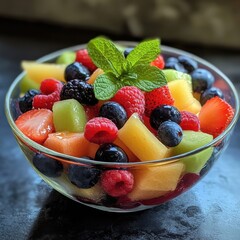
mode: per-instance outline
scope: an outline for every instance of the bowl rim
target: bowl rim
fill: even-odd
[[[138,162],[118,163],[107,162],[85,159],[86,158],[76,157],[57,152],[53,150],[47,148],[37,143],[30,139],[21,132],[17,127],[10,113],[10,107],[12,99],[11,95],[15,88],[26,73],[25,71],[21,72],[14,80],[11,84],[7,92],[5,99],[5,114],[9,124],[14,134],[14,136],[19,138],[23,142],[34,149],[34,151],[43,153],[53,158],[63,161],[67,163],[84,164],[98,165],[111,166],[125,166],[125,167],[145,165],[149,164],[166,163],[180,160],[183,158],[191,156],[217,144],[219,142],[226,136],[235,125],[238,119],[239,115],[239,100],[237,91],[235,87],[229,78],[221,71],[211,63],[193,54],[186,51],[164,45],[161,45],[161,49],[165,53],[175,54],[180,55],[184,55],[192,58],[203,65],[207,67],[219,75],[227,84],[231,90],[233,94],[236,105],[234,115],[232,120],[226,129],[218,136],[209,143],[189,152],[166,158],[156,160],[142,161]],[[75,51],[86,47],[86,43],[73,46],[69,47],[58,50],[37,59],[36,62],[48,62],[52,60],[57,58],[60,54],[66,51]],[[113,41],[117,44],[129,47],[133,47],[138,44],[138,42],[130,41]]]

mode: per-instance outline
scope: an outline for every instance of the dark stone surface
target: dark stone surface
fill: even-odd
[[[56,28],[50,28],[40,25],[38,31],[29,25],[27,29],[16,24],[14,29],[8,27],[5,22],[0,38],[0,149],[0,190],[0,239],[4,240],[43,239],[55,239],[59,240],[74,239],[97,239],[106,240],[115,239],[120,240],[191,239],[231,240],[239,239],[240,233],[240,161],[239,157],[240,151],[239,137],[240,133],[240,120],[236,127],[229,147],[202,181],[193,188],[176,199],[153,209],[135,213],[121,214],[104,212],[86,207],[70,200],[53,190],[37,176],[25,159],[13,136],[5,118],[3,105],[6,92],[11,83],[20,71],[20,60],[25,59],[35,59],[55,50],[72,45],[83,43],[96,34],[84,31],[82,35],[73,31]],[[210,49],[176,44],[171,46],[183,48],[207,59],[217,66],[230,77],[240,92],[240,73],[239,69],[240,63],[239,52],[222,51],[222,49]],[[123,39],[123,36],[112,36],[116,38]]]

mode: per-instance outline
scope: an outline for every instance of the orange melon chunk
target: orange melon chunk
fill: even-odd
[[[87,151],[89,143],[84,137],[83,133],[60,132],[59,132],[55,133],[53,133],[48,135],[48,137],[44,143],[43,145],[48,148],[58,152],[76,157],[87,156]]]
[[[66,65],[62,64],[48,63],[41,63],[30,61],[23,61],[21,65],[22,65],[22,68],[26,71],[27,75],[29,78],[37,83],[41,83],[42,81],[43,80],[47,78],[54,78],[61,81],[65,81],[64,74],[64,70],[65,72]]]
[[[183,79],[178,79],[180,80],[175,80],[168,83],[168,86],[171,94],[174,99],[174,105],[179,111],[183,111],[183,110],[191,112],[195,114],[196,114],[200,111],[201,107],[201,104],[195,99],[193,95],[191,86],[188,81]]]
[[[118,131],[118,137],[132,152],[135,155],[142,161],[157,160],[167,157],[168,153],[168,148],[161,143],[148,129],[139,118],[137,114],[133,114],[127,121],[123,127]]]
[[[140,167],[132,170],[134,178],[134,184],[133,191],[128,194],[129,198],[134,201],[139,200],[144,200],[159,197],[163,195],[169,191],[174,191],[178,183],[182,173],[184,170],[184,164],[180,162],[175,162],[168,164],[164,164],[156,166],[152,165],[147,167]]]

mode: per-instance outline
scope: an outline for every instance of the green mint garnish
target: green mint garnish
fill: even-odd
[[[107,100],[114,96],[118,89],[124,86],[135,86],[142,90],[147,92],[164,85],[167,83],[164,75],[162,71],[156,67],[150,65],[151,62],[156,59],[160,52],[160,41],[157,39],[143,41],[134,48],[126,58],[124,56],[122,52],[116,47],[114,43],[107,39],[102,37],[98,37],[91,40],[87,45],[88,52],[95,65],[103,70],[104,74],[98,76],[94,83],[94,92],[97,99],[102,100]]]

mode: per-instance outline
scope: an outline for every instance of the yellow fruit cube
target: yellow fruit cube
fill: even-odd
[[[173,162],[173,163],[158,165],[154,165],[152,164],[148,166],[140,166],[132,170],[134,178],[134,186],[132,192],[127,195],[132,200],[136,201],[137,200],[142,200],[154,198],[159,197],[163,195],[169,191],[175,190],[181,176],[184,170],[184,164],[180,162]]]
[[[30,61],[23,61],[21,65],[22,65],[22,68],[26,71],[28,78],[38,83],[40,83],[45,79],[50,78],[54,78],[60,81],[65,81],[64,74],[64,70],[65,72],[66,65],[62,64],[48,63],[41,63]]]
[[[133,114],[127,121],[123,127],[118,131],[118,138],[130,149],[133,154],[137,156],[141,161],[158,160],[167,157],[169,152],[168,148],[159,141],[148,129],[139,118],[137,114]]]

